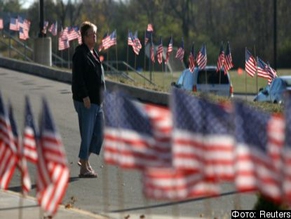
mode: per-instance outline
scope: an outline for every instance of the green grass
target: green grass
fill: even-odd
[[[153,82],[156,85],[151,85],[148,81],[137,74],[133,72],[128,72],[129,76],[134,79],[134,82],[127,80],[127,79],[110,76],[107,77],[112,80],[117,81],[131,85],[147,88],[153,90],[168,92],[170,88],[171,82],[176,82],[181,73],[181,72],[166,73],[158,72],[151,72],[153,73],[147,72],[140,73],[149,80]],[[236,69],[229,72],[233,88],[235,93],[257,93],[259,89],[267,85],[267,80],[261,78],[253,77],[248,76],[244,70],[242,74],[238,74]],[[279,69],[277,72],[278,76],[291,74],[291,71],[288,69]]]

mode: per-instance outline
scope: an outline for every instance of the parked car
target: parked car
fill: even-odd
[[[284,93],[287,91],[291,90],[291,76],[279,76],[281,77],[277,77],[270,83],[272,84],[268,85],[264,88],[260,88],[260,89],[257,95],[255,96],[254,101],[264,102],[268,102],[282,104],[284,99]]]
[[[217,72],[216,70],[216,66],[207,66],[204,70],[196,67],[192,73],[188,68],[183,71],[176,82],[172,82],[172,86],[173,86],[190,91],[197,92],[203,92],[210,93],[223,96],[233,97],[233,89],[229,74],[222,69]]]

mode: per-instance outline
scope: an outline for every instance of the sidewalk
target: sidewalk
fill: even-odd
[[[25,198],[22,198],[19,193],[8,191],[0,190],[0,219],[44,219],[48,219],[48,217],[42,217],[40,210],[34,197],[29,196]],[[144,219],[148,218],[153,219],[163,219],[176,218],[175,216],[171,217],[167,216],[155,215],[150,215],[149,217],[145,215],[134,214],[128,213],[130,214],[111,213],[107,216],[98,215],[93,213],[77,209],[71,208],[66,208],[62,205],[60,205],[56,214],[52,219],[122,219],[126,218],[131,219]],[[192,217],[186,217],[179,217],[179,219],[196,219]],[[202,217],[198,218],[202,219]]]
[[[0,190],[0,218],[11,219],[41,219],[45,217],[41,217],[40,209],[37,204],[36,198],[30,197],[22,198],[19,193],[8,191]],[[66,208],[62,205],[60,205],[56,214],[52,219],[107,219],[110,217],[101,216],[103,215],[98,215],[88,212],[72,208]],[[22,200],[22,205],[21,203]],[[22,218],[21,216],[22,213]]]

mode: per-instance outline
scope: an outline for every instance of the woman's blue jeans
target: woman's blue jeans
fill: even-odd
[[[79,158],[83,160],[88,160],[91,153],[99,155],[100,153],[103,142],[103,130],[104,120],[103,109],[99,105],[91,103],[91,107],[88,109],[85,107],[83,102],[74,101],[74,106],[76,111],[78,115],[79,129],[81,137],[81,142],[79,154]]]

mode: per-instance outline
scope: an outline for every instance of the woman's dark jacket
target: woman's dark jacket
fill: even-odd
[[[105,82],[104,73],[101,61],[100,62],[99,56],[95,50],[94,51],[96,58],[93,56],[86,44],[82,44],[77,46],[74,53],[72,61],[73,61],[72,74],[72,86],[73,100],[83,102],[83,98],[89,96],[91,102],[99,105],[103,102],[102,101],[103,92],[105,88]]]

